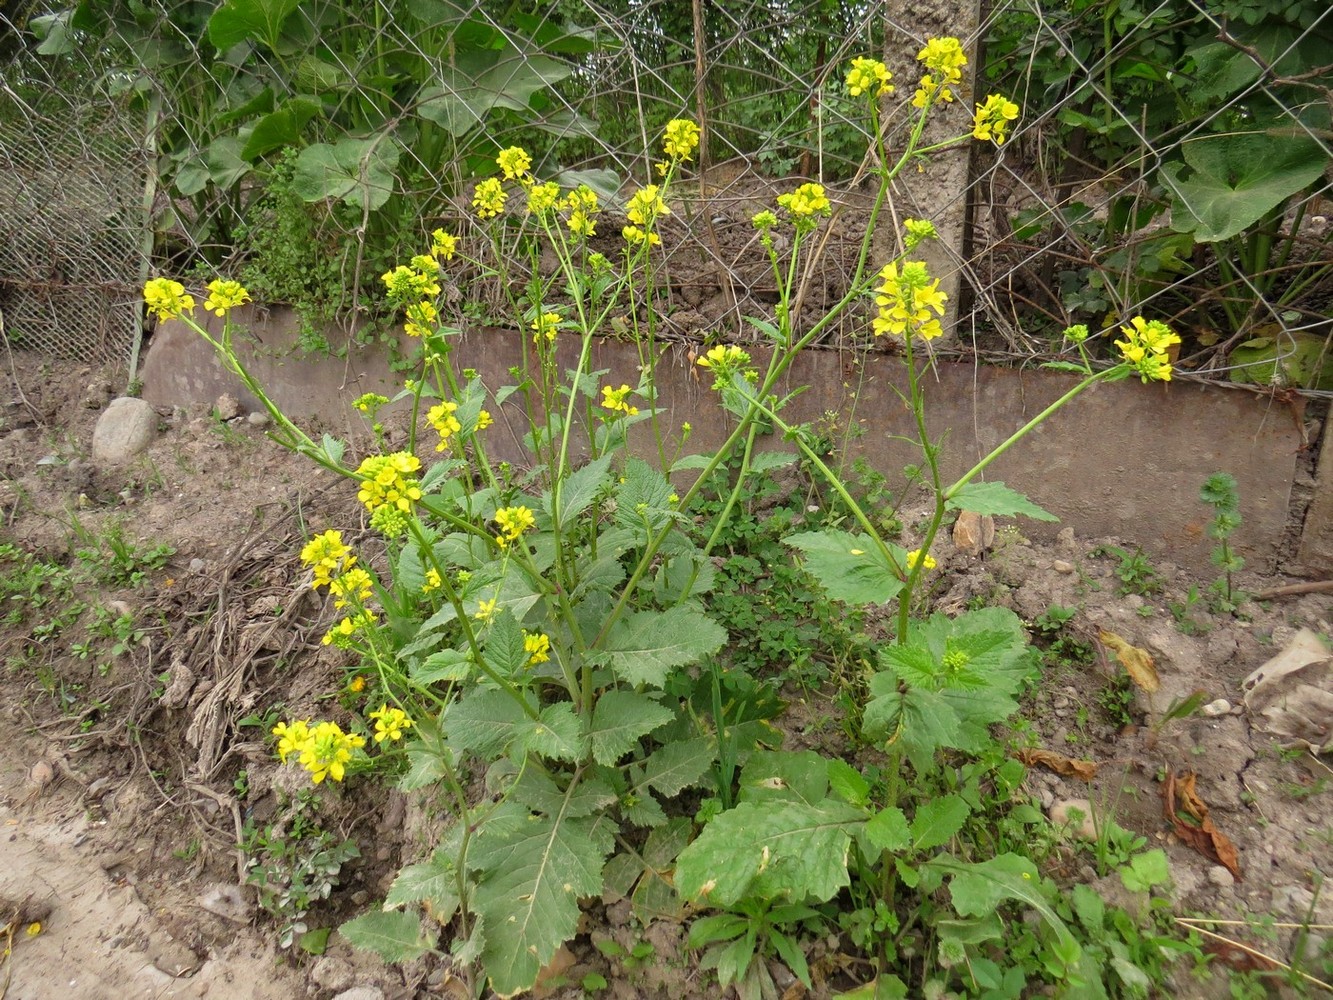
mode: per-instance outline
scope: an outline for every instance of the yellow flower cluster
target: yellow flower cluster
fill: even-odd
[[[924,569],[928,570],[936,568],[937,564],[936,559],[927,553],[923,555],[920,550],[911,550],[906,555],[906,560],[909,570],[916,568],[918,564],[922,565]]]
[[[524,532],[535,527],[535,517],[533,511],[525,506],[516,506],[498,509],[494,518],[499,530],[496,534],[496,540],[503,549],[522,536]]]
[[[497,164],[500,168],[505,180],[517,181],[521,182],[529,176],[532,164],[531,156],[522,147],[513,146],[501,151],[497,156]]]
[[[700,142],[700,127],[694,122],[687,119],[673,119],[666,124],[664,139],[664,151],[670,159],[678,161],[689,161]]]
[[[991,140],[1000,145],[1004,142],[1009,123],[1017,119],[1019,112],[1018,105],[997,94],[990,94],[984,104],[977,105],[972,134],[974,138],[984,141]]]
[[[638,409],[627,402],[628,397],[632,391],[630,386],[623,383],[620,388],[616,389],[609,385],[602,388],[603,398],[600,403],[601,407],[617,414],[622,413],[628,416],[638,415]]]
[[[428,568],[425,573],[425,579],[421,589],[423,594],[428,594],[440,589],[444,585],[440,571],[434,568]]]
[[[660,237],[652,231],[658,218],[670,214],[670,210],[660,195],[660,188],[656,185],[650,184],[638,190],[631,196],[626,209],[626,215],[630,224],[623,228],[622,234],[628,242],[638,244],[646,242],[652,245],[661,245]]]
[[[1170,381],[1172,374],[1169,352],[1170,347],[1181,344],[1181,339],[1165,324],[1157,320],[1149,321],[1140,316],[1135,316],[1128,326],[1122,326],[1121,331],[1127,339],[1114,341],[1115,345],[1121,352],[1125,362],[1139,374],[1144,383],[1151,381]]]
[[[455,415],[459,405],[451,401],[445,401],[431,407],[427,414],[427,420],[439,435],[440,440],[436,447],[435,451],[444,451],[453,435],[460,432],[463,428]]]
[[[355,614],[344,618],[324,635],[321,641],[323,645],[332,645],[343,649],[350,648],[353,639],[357,633],[367,631],[377,624],[378,620],[376,615],[368,609],[363,609]]]
[[[425,337],[430,335],[439,316],[438,311],[430,301],[424,300],[407,305],[405,312],[406,318],[404,330],[407,335],[414,337]]]
[[[327,530],[311,539],[301,550],[300,557],[302,564],[313,568],[314,575],[312,587],[329,586],[333,579],[351,569],[356,563],[356,557],[351,554],[351,549],[342,542],[340,530]]]
[[[720,379],[743,368],[750,363],[751,359],[749,354],[740,347],[733,345],[717,345],[709,350],[705,355],[696,362],[699,366],[711,371]]]
[[[845,81],[848,92],[852,97],[868,96],[875,97],[891,94],[895,88],[890,82],[892,75],[883,62],[864,57],[854,59],[846,75]]]
[[[543,633],[532,634],[524,630],[523,635],[525,652],[529,654],[528,666],[535,666],[550,660],[550,641],[549,636]]]
[[[352,407],[373,419],[381,408],[389,403],[389,398],[373,392],[367,392],[353,401]]]
[[[595,235],[595,216],[601,211],[597,193],[585,185],[580,185],[568,194],[559,206],[566,214],[566,224],[570,231],[577,236],[588,238]]]
[[[361,567],[355,567],[332,579],[328,585],[330,593],[335,596],[335,608],[342,608],[352,604],[362,606],[373,594],[373,582],[369,573]]]
[[[335,722],[322,722],[312,725],[305,721],[296,720],[290,723],[281,722],[271,731],[278,739],[277,753],[284,764],[291,755],[297,754],[301,765],[310,773],[312,782],[318,784],[329,778],[335,781],[342,781],[346,773],[346,765],[352,761],[354,752],[365,746],[365,738],[357,734],[344,732]]]
[[[554,182],[546,182],[541,184],[535,184],[528,189],[527,208],[527,213],[541,217],[553,210],[559,201],[560,195],[559,185]]]
[[[498,216],[504,209],[507,197],[499,178],[490,177],[479,182],[475,188],[472,203],[479,218],[486,219]]]
[[[939,279],[932,281],[924,262],[903,262],[901,273],[896,263],[887,264],[880,272],[881,282],[877,289],[876,302],[879,312],[873,322],[874,336],[886,334],[905,337],[915,335],[927,340],[940,336],[943,332],[937,317],[930,314],[933,309],[937,315],[942,316],[947,295],[939,290]]]
[[[561,314],[554,312],[546,312],[539,315],[529,326],[534,332],[533,343],[540,343],[544,340],[549,343],[555,340],[562,318]]]
[[[432,270],[426,271],[404,265],[399,265],[382,275],[381,279],[386,286],[388,296],[394,303],[406,303],[415,299],[424,299],[439,295],[440,289],[438,282],[438,265],[431,259]]]
[[[156,278],[146,281],[144,288],[144,298],[146,306],[150,312],[156,313],[160,321],[170,320],[192,311],[195,305],[193,297],[186,293],[184,286],[180,283],[166,278]]]
[[[401,739],[405,730],[412,727],[413,722],[402,709],[395,707],[391,708],[385,704],[378,710],[370,712],[368,717],[375,722],[374,739],[376,743],[382,743],[386,740],[395,742]]]
[[[475,431],[483,430],[492,425],[493,419],[490,413],[486,409],[481,409],[478,413],[476,424],[474,428]]]
[[[940,100],[950,102],[954,100],[953,89],[961,84],[962,69],[967,63],[967,58],[958,39],[951,37],[928,39],[926,45],[918,52],[917,59],[924,64],[928,71],[922,78],[912,101],[913,107],[924,108]]]
[[[431,255],[439,260],[449,261],[453,258],[456,252],[458,241],[458,237],[451,235],[442,229],[438,228],[432,232]]]
[[[938,233],[933,223],[928,220],[918,220],[910,218],[904,218],[904,225],[905,232],[904,242],[908,250],[913,249],[926,239],[938,238]]]
[[[818,215],[829,215],[831,210],[831,205],[822,185],[813,183],[807,183],[799,186],[795,191],[781,195],[777,199],[778,205],[783,208],[795,219],[808,219]]]
[[[238,281],[217,279],[209,283],[207,287],[209,294],[204,303],[205,310],[212,312],[219,317],[223,317],[231,309],[251,300],[251,296],[245,288]]]
[[[391,507],[405,514],[410,512],[412,503],[420,500],[422,495],[419,484],[414,474],[420,469],[421,463],[415,456],[405,452],[397,452],[387,455],[371,456],[364,460],[355,473],[361,480],[358,498],[372,514],[382,507]]]

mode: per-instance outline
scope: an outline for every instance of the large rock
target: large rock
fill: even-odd
[[[131,397],[122,397],[113,399],[98,420],[93,434],[92,455],[95,462],[109,464],[126,463],[149,446],[156,432],[158,419],[155,409],[143,400]]]

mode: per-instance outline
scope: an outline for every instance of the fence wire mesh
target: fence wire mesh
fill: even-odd
[[[1316,0],[1296,0],[1279,11],[1245,0],[1072,0],[1058,5],[1016,0],[922,14],[903,4],[816,0],[628,0],[524,5],[473,0],[364,0],[336,5],[293,4],[281,23],[235,23],[207,4],[170,3],[138,18],[112,3],[100,22],[56,15],[10,24],[10,63],[30,67],[0,138],[9,173],[96,177],[107,197],[44,222],[0,190],[0,222],[7,248],[27,243],[0,263],[7,290],[61,280],[111,289],[116,305],[133,296],[144,183],[111,161],[95,127],[62,125],[53,94],[84,93],[77,111],[118,108],[120,163],[134,167],[148,119],[161,173],[148,236],[158,271],[241,277],[260,296],[297,305],[313,347],[338,320],[364,329],[379,273],[419,249],[434,226],[477,227],[468,205],[473,182],[510,143],[528,148],[538,177],[591,184],[609,195],[651,180],[651,154],[668,119],[699,118],[707,141],[664,233],[668,333],[740,336],[745,315],[766,316],[777,298],[748,219],[798,179],[825,182],[842,212],[806,282],[810,316],[846,291],[865,213],[865,117],[841,91],[844,66],[859,53],[887,58],[900,90],[885,102],[898,136],[910,125],[914,52],[930,34],[960,34],[974,55],[976,99],[993,90],[1011,95],[1025,111],[1008,143],[973,145],[969,172],[906,180],[896,192],[891,215],[959,220],[944,253],[965,279],[958,328],[963,347],[1026,362],[1056,354],[1065,325],[1084,322],[1096,333],[1142,311],[1174,322],[1187,336],[1179,366],[1202,376],[1310,385],[1328,344],[1333,229],[1328,222],[1333,13]],[[458,310],[471,321],[487,320],[507,289],[478,275],[458,285]],[[33,260],[63,246],[114,262],[118,276],[90,278],[92,263],[35,266]],[[942,116],[941,136],[969,130],[971,101],[961,101]],[[106,217],[123,242],[89,238],[89,219]],[[616,248],[620,221],[609,217],[599,250]],[[82,316],[62,324],[77,337],[100,328]],[[528,262],[519,255],[500,264],[521,275]],[[1243,165],[1279,165],[1276,171],[1235,174]],[[30,187],[22,204],[42,205],[44,192]],[[57,193],[89,200],[72,182]],[[40,168],[19,163],[29,146]],[[18,306],[4,303],[12,329]]]

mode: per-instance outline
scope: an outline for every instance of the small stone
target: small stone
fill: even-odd
[[[324,956],[315,962],[310,973],[310,979],[316,986],[334,993],[347,990],[352,987],[355,977],[355,972],[352,966],[344,960],[331,956]]]
[[[1055,572],[1067,575],[1074,573],[1074,567],[1072,563],[1064,560],[1053,560],[1052,567]]]
[[[977,555],[993,546],[995,538],[995,526],[993,517],[989,515],[981,515],[968,511],[963,511],[958,516],[952,530],[952,540],[959,551],[969,555]]]
[[[246,419],[248,424],[254,427],[263,427],[269,424],[270,418],[268,413],[261,411],[253,411],[247,415]]]
[[[1223,866],[1219,865],[1215,865],[1209,869],[1207,875],[1209,882],[1220,888],[1227,888],[1235,885],[1235,879],[1231,872]]]
[[[1204,716],[1211,717],[1217,717],[1230,714],[1232,711],[1232,705],[1227,699],[1217,699],[1202,707],[1201,712]]]
[[[121,464],[127,462],[148,447],[156,433],[158,416],[152,406],[143,400],[131,397],[121,397],[113,400],[99,418],[94,430],[92,442],[92,456],[95,462],[107,464]]]
[[[202,574],[206,568],[206,562],[202,559],[197,557],[192,559],[189,564],[189,572],[193,574]]]
[[[364,986],[358,986],[343,991],[335,995],[331,1000],[385,1000],[385,994],[379,988]]]
[[[214,415],[218,420],[225,421],[234,419],[242,415],[242,411],[239,401],[229,393],[225,393],[217,398],[214,407]]]
[[[1097,828],[1095,823],[1093,806],[1089,800],[1080,798],[1062,800],[1054,803],[1049,810],[1049,816],[1053,824],[1059,827],[1067,827],[1079,838],[1092,841],[1097,839]]]
[[[250,911],[244,894],[239,886],[222,883],[215,883],[206,887],[197,898],[198,905],[205,910],[223,918],[239,924],[249,923]],[[331,989],[344,988],[351,983],[350,975],[347,982],[340,985],[325,987]]]
[[[85,407],[92,409],[100,409],[113,397],[114,391],[110,383],[104,380],[95,380],[87,386],[83,400]]]

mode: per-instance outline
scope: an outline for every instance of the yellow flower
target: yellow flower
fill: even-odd
[[[427,594],[439,589],[442,587],[442,578],[440,572],[434,568],[429,568],[425,574],[425,581],[422,587],[423,594]]]
[[[181,283],[164,278],[155,278],[146,282],[144,288],[144,300],[149,311],[157,314],[159,320],[164,321],[174,319],[185,313],[191,312],[195,305],[193,297],[186,293],[184,287]]]
[[[431,255],[435,257],[447,261],[454,257],[458,241],[458,238],[437,227],[432,233]]]
[[[535,666],[550,660],[550,641],[549,636],[543,633],[531,634],[524,629],[523,634],[525,651],[529,654],[528,666]]]
[[[492,218],[499,215],[503,211],[507,197],[499,179],[493,177],[484,179],[478,183],[475,189],[472,203],[479,218],[483,219]]]
[[[347,686],[347,692],[354,694],[358,694],[365,690],[367,683],[366,676],[358,674],[351,679]]]
[[[928,220],[918,220],[910,218],[904,218],[904,226],[906,233],[904,242],[908,250],[914,249],[918,245],[925,240],[938,238],[938,233],[933,223]]]
[[[384,704],[379,710],[369,713],[369,718],[375,722],[374,741],[382,744],[386,739],[392,742],[400,740],[405,730],[412,727],[413,723],[404,711],[396,707],[391,708]]]
[[[549,343],[555,340],[562,318],[560,314],[553,312],[547,312],[542,314],[529,325],[534,332],[534,343],[540,343],[544,339]]]
[[[365,738],[357,734],[345,734],[335,722],[321,722],[311,730],[300,755],[300,763],[311,775],[312,783],[319,784],[327,777],[335,781],[342,781],[345,776],[345,765],[352,760],[352,751],[365,746]]]
[[[938,100],[949,102],[954,100],[953,88],[960,85],[962,68],[968,63],[958,38],[946,37],[928,39],[926,46],[919,51],[917,59],[923,63],[929,72],[923,76],[911,103],[916,107],[924,108]]]
[[[568,193],[559,204],[559,208],[566,213],[566,223],[571,232],[578,236],[587,238],[595,235],[594,218],[600,211],[598,195],[586,185],[581,185]]]
[[[496,539],[502,548],[517,540],[526,531],[535,527],[535,517],[533,512],[525,506],[515,506],[498,509],[496,513],[494,519],[500,530],[496,533]]]
[[[335,596],[335,608],[345,607],[351,603],[364,604],[373,594],[373,580],[363,568],[356,567],[333,579],[329,584],[330,593]]]
[[[632,391],[629,385],[623,383],[620,388],[616,389],[610,386],[604,386],[602,390],[603,398],[600,403],[602,407],[615,413],[623,413],[629,416],[637,415],[639,411],[636,407],[625,402]]]
[[[354,400],[352,405],[355,409],[372,418],[376,415],[379,409],[389,403],[389,398],[373,392],[368,392]]]
[[[299,753],[304,747],[310,736],[309,726],[306,721],[295,720],[290,723],[280,722],[272,729],[272,735],[278,737],[277,752],[281,762],[285,764],[292,753]]]
[[[937,318],[931,315],[932,310],[938,315],[943,315],[947,295],[939,290],[939,279],[931,281],[925,263],[903,262],[901,273],[895,263],[888,264],[880,272],[881,282],[877,290],[876,301],[878,313],[872,324],[874,335],[918,336],[926,341],[942,335],[942,328]]]
[[[853,97],[865,95],[876,97],[892,93],[895,89],[890,82],[892,75],[883,62],[863,57],[853,60],[845,80],[849,94]]]
[[[622,235],[627,242],[633,244],[641,244],[646,242],[651,246],[661,245],[661,239],[656,233],[646,231],[639,226],[627,225],[622,228]]]
[[[211,282],[207,286],[209,294],[204,303],[204,308],[220,317],[224,316],[229,310],[251,300],[248,291],[237,281],[219,279]]]
[[[391,301],[400,303],[415,299],[423,299],[439,295],[440,287],[436,279],[438,275],[425,273],[405,265],[399,265],[380,277],[386,286],[388,296]]]
[[[990,94],[984,104],[976,106],[972,136],[980,141],[992,140],[998,145],[1003,143],[1010,122],[1017,119],[1019,111],[1018,105],[997,94]]]
[[[497,162],[506,180],[520,180],[528,175],[532,164],[531,157],[522,147],[512,146],[500,152],[497,156]]]
[[[377,623],[377,616],[372,612],[364,609],[353,616],[344,617],[340,622],[327,632],[321,641],[323,645],[332,645],[344,649],[350,648],[353,639],[358,631],[365,631]]]
[[[700,128],[696,123],[687,119],[673,119],[667,123],[665,130],[664,153],[673,160],[689,161],[700,142]]]
[[[438,433],[440,440],[436,447],[435,451],[443,451],[447,448],[450,438],[456,433],[461,432],[462,428],[460,423],[454,414],[458,408],[456,403],[449,401],[445,401],[430,408],[427,414],[427,420]]]
[[[920,563],[924,569],[928,570],[936,568],[937,562],[934,557],[928,554],[924,554],[919,550],[912,550],[907,553],[906,558],[907,565],[909,569],[913,569]]]
[[[651,184],[637,190],[630,198],[626,210],[626,216],[633,225],[650,229],[658,217],[670,214],[669,208],[661,197],[658,185]]]
[[[489,621],[491,617],[495,614],[497,608],[498,598],[487,600],[483,600],[479,602],[477,611],[473,617],[478,620],[484,622]]]
[[[1135,316],[1128,326],[1122,326],[1121,331],[1127,339],[1114,341],[1115,346],[1119,348],[1126,363],[1138,373],[1144,383],[1151,381],[1170,381],[1173,371],[1169,356],[1170,347],[1181,344],[1181,338],[1162,322],[1145,320],[1142,316]]]
[[[25,932],[27,937],[32,938],[38,936],[42,933],[43,927],[40,921],[32,921],[27,927]]]
[[[420,461],[414,456],[405,452],[398,452],[388,455],[372,456],[364,460],[358,468],[356,474],[361,480],[358,498],[372,514],[381,507],[391,507],[405,514],[410,512],[411,504],[421,499],[421,489],[414,475],[420,468]]]
[[[490,413],[484,409],[478,411],[477,421],[474,430],[477,431],[484,430],[493,424],[493,419]]]
[[[311,539],[301,550],[300,557],[303,565],[313,567],[314,575],[312,587],[328,586],[332,578],[351,569],[356,564],[356,558],[351,555],[351,550],[341,541],[341,533],[336,530],[328,530]]]
[[[408,306],[405,311],[406,319],[404,330],[410,337],[422,337],[429,336],[439,316],[438,311],[431,302],[423,300]]]
[[[822,184],[807,183],[799,186],[795,191],[779,196],[777,200],[779,206],[787,210],[789,214],[798,219],[830,214],[831,206]]]
[[[539,216],[543,216],[552,210],[559,200],[559,186],[552,181],[532,186],[528,191],[527,206],[528,213]]]

